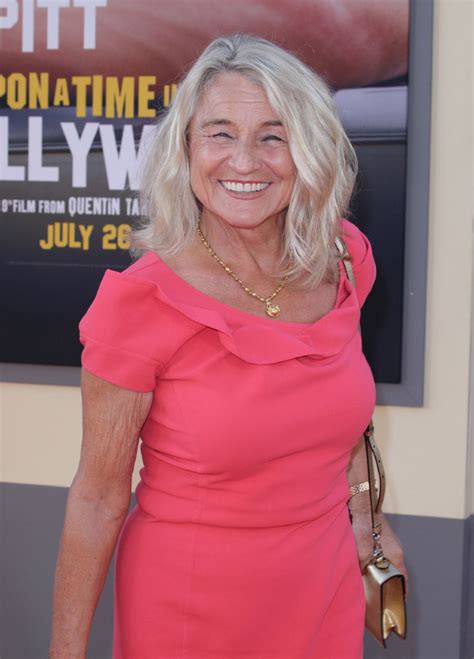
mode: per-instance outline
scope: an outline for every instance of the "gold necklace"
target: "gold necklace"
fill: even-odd
[[[223,267],[242,287],[249,295],[258,299],[265,304],[265,310],[268,316],[272,318],[278,317],[280,313],[280,306],[271,302],[271,301],[281,290],[285,284],[289,276],[284,276],[277,288],[270,296],[264,298],[249,289],[242,281],[231,269],[230,267],[226,265],[214,251],[209,244],[202,233],[200,223],[200,219],[198,223],[197,231],[202,241],[212,255]]]

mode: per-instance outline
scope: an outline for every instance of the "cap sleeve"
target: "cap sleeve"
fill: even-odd
[[[159,319],[154,318],[159,312],[155,303],[153,283],[111,270],[106,270],[102,279],[94,300],[79,323],[79,340],[84,347],[81,356],[81,363],[84,368],[96,375],[118,386],[139,392],[149,392],[155,389],[157,378],[164,365],[156,358],[156,333],[152,328],[159,327]]]
[[[376,265],[371,244],[366,235],[354,224],[347,219],[343,219],[342,224],[342,236],[346,243],[347,248],[350,255],[355,277],[357,295],[360,307],[364,304],[374,284],[376,277]]]

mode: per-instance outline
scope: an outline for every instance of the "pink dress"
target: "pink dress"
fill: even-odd
[[[113,384],[139,392],[153,392],[153,404],[141,433],[143,465],[134,508],[122,528],[115,564],[115,592],[114,659],[362,659],[365,601],[354,536],[347,511],[349,492],[346,472],[349,456],[371,417],[375,402],[375,382],[362,350],[358,326],[361,308],[375,280],[375,265],[369,240],[355,225],[343,218],[341,228],[353,261],[357,289],[347,279],[342,262],[335,307],[315,323],[285,322],[241,311],[204,294],[182,279],[151,250],[122,272],[106,270],[95,299],[79,324],[83,367]]]

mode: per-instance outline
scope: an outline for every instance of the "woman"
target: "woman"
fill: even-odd
[[[263,39],[239,35],[213,41],[187,73],[169,112],[160,121],[143,170],[143,197],[150,219],[132,234],[136,261],[122,273],[107,269],[93,304],[81,321],[84,434],[80,464],[69,495],[56,576],[51,657],[85,657],[90,625],[116,543],[114,659],[226,658],[285,659],[362,658],[365,604],[361,571],[370,558],[371,538],[367,491],[349,498],[353,526],[348,515],[349,486],[367,480],[362,433],[376,403],[373,377],[362,352],[358,327],[360,310],[375,280],[375,266],[368,238],[343,216],[350,198],[357,169],[356,157],[339,121],[326,84],[294,56]],[[384,552],[406,576],[401,546],[382,514]],[[357,289],[349,283],[333,243],[339,233],[345,240],[353,261]],[[137,504],[127,518],[131,481],[139,435],[144,466],[136,493]]]

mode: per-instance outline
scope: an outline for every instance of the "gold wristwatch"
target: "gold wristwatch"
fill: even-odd
[[[350,486],[349,491],[350,489],[350,497],[351,497],[359,493],[370,490],[369,489],[369,481],[366,481]]]

